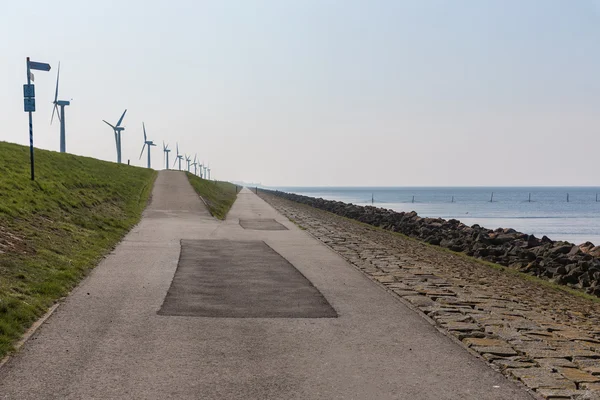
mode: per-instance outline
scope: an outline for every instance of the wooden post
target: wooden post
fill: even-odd
[[[452,196],[451,202],[454,203],[454,196]]]
[[[372,192],[372,204],[374,204],[374,195]]]
[[[529,193],[529,197],[528,202],[531,202],[531,193]]]
[[[493,194],[494,194],[492,191],[491,195],[490,202],[493,202]]]
[[[414,199],[415,197],[413,194],[412,199],[412,203],[414,203]]]
[[[569,202],[569,193],[567,193],[567,202]]]

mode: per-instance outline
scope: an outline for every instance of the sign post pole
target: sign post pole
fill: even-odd
[[[28,112],[29,116],[29,128],[30,150],[30,158],[31,178],[32,182],[35,179],[34,160],[33,134],[32,112],[31,110]],[[27,56],[27,84],[30,86],[31,82],[30,60]]]
[[[31,172],[31,180],[35,180],[34,157],[33,132],[32,112],[35,112],[35,93],[33,85],[31,84],[33,75],[31,69],[45,71],[50,71],[51,68],[49,64],[31,61],[28,56],[26,60],[27,64],[27,84],[24,88],[24,109],[29,115],[30,162]]]

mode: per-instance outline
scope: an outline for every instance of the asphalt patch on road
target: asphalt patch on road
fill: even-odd
[[[237,318],[334,318],[338,315],[322,294],[289,262],[265,243],[260,241],[194,240],[182,240],[179,263],[173,280],[163,304],[158,314],[169,316],[218,317]]]
[[[289,229],[274,219],[240,219],[239,222],[240,226],[245,229],[256,230],[287,230]]]

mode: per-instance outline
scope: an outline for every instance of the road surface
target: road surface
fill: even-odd
[[[314,238],[304,232],[247,189],[242,191],[224,223],[212,218],[181,172],[163,171],[156,180],[152,200],[141,221],[106,259],[80,284],[13,359],[0,369],[0,398],[11,399],[471,399],[532,399],[528,393],[478,360]],[[256,219],[274,219],[280,224],[264,223]]]

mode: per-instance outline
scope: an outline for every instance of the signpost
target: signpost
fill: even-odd
[[[35,112],[35,89],[32,83],[34,80],[34,76],[31,70],[50,71],[51,67],[50,64],[31,61],[29,57],[27,57],[27,84],[24,85],[23,94],[24,92],[24,111],[29,113],[29,126],[30,148],[31,179],[33,181],[35,177],[34,172],[34,158],[33,133],[32,112]]]

